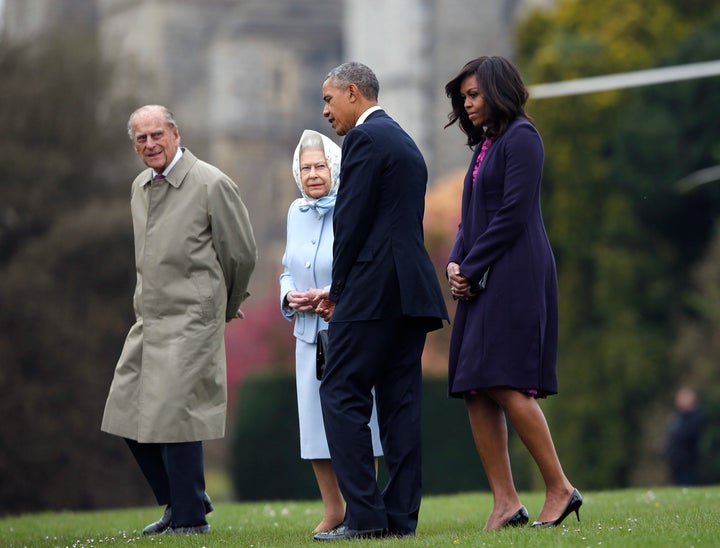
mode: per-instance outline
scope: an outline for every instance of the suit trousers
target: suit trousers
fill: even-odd
[[[417,525],[422,492],[421,477],[421,357],[426,338],[427,324],[411,317],[378,320],[330,323],[326,373],[320,387],[321,404],[331,457],[346,505],[345,525],[356,530],[388,529],[391,533],[402,534],[413,533]],[[389,480],[381,493],[377,483],[369,422],[373,404],[372,388],[374,387],[379,428]]]
[[[158,503],[172,506],[172,527],[187,527],[207,524],[204,500],[205,486],[202,441],[174,443],[140,443],[134,440],[126,439],[128,445],[151,488]]]

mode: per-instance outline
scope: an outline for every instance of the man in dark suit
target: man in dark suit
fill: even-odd
[[[346,63],[332,70],[323,84],[324,114],[338,135],[344,135],[339,189],[335,209],[332,284],[316,311],[330,322],[326,372],[319,390],[331,456],[346,504],[345,521],[335,529],[314,536],[319,541],[390,535],[406,536],[415,534],[421,498],[421,358],[427,332],[442,327],[442,320],[448,318],[439,283],[423,241],[423,219],[427,172],[423,156],[407,133],[377,105],[379,84],[372,70],[359,63]],[[381,493],[377,484],[369,424],[373,400],[373,387],[389,480]]]

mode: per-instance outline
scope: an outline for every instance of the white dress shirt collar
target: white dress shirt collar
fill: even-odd
[[[179,146],[173,159],[170,163],[165,169],[162,173],[162,175],[167,176],[176,163],[179,161],[183,154],[183,150]],[[153,169],[153,176],[158,175],[158,173]]]
[[[356,127],[360,125],[365,122],[369,115],[377,111],[382,110],[382,108],[378,105],[374,105],[363,112],[356,122]]]

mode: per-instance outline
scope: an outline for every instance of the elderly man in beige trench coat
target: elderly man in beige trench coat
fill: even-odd
[[[145,534],[205,533],[210,530],[205,516],[213,509],[205,490],[202,441],[224,436],[227,400],[224,323],[243,316],[239,306],[248,295],[247,286],[256,261],[256,247],[248,215],[235,183],[220,170],[196,158],[188,149],[180,147],[180,132],[169,109],[158,105],[148,105],[133,112],[127,127],[136,152],[148,167],[132,183],[131,207],[134,229],[137,280],[133,301],[136,320],[127,337],[111,385],[102,422],[102,431],[125,438],[159,503],[167,506],[161,519],[143,529]]]

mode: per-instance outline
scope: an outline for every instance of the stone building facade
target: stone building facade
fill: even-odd
[[[327,70],[346,60],[360,60],[374,69],[381,83],[380,104],[414,137],[427,159],[431,181],[466,165],[471,155],[456,127],[444,131],[449,105],[443,86],[465,62],[476,56],[494,54],[512,56],[512,30],[517,17],[534,4],[549,4],[553,0],[485,0],[473,2],[457,0],[5,0],[4,35],[16,41],[32,39],[49,26],[97,25],[105,55],[116,64],[114,95],[133,98],[135,104],[160,103],[171,107],[180,123],[183,142],[202,158],[220,167],[238,182],[255,227],[260,253],[253,293],[260,296],[276,290],[284,243],[287,206],[298,195],[290,170],[292,152],[302,130],[308,128],[324,132],[340,143],[322,116],[321,85]],[[118,131],[124,131],[125,120],[118,120]]]

